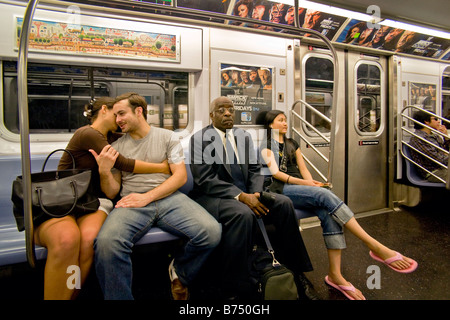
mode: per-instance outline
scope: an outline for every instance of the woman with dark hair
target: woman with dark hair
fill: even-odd
[[[358,40],[361,35],[367,28],[367,23],[365,22],[358,22],[349,29],[343,42],[343,43],[350,44],[355,44]]]
[[[251,18],[252,13],[253,9],[253,1],[251,0],[239,0],[235,5],[233,11],[233,15],[238,16],[244,18]],[[248,26],[246,25],[248,24],[239,22],[232,23],[241,26]]]
[[[363,47],[366,43],[367,43],[371,41],[376,31],[376,29],[374,28],[366,28],[366,29],[362,31],[358,38],[357,43],[353,43]]]
[[[44,300],[63,300],[74,299],[78,292],[76,288],[80,288],[86,279],[92,266],[94,253],[93,242],[108,214],[113,209],[113,203],[101,192],[97,161],[91,153],[91,149],[99,154],[105,147],[116,156],[115,167],[124,171],[146,173],[161,172],[170,173],[168,163],[162,163],[154,164],[125,158],[117,153],[110,145],[117,137],[112,133],[117,129],[116,118],[112,109],[115,99],[108,97],[104,97],[92,101],[86,106],[84,114],[91,123],[76,130],[66,148],[73,155],[75,162],[75,167],[79,169],[92,169],[92,189],[96,191],[100,201],[100,206],[96,212],[80,216],[67,215],[61,218],[52,218],[36,225],[34,234],[36,244],[47,248],[47,258],[44,273]],[[68,267],[78,266],[80,278],[76,281],[79,286],[68,288]],[[72,169],[72,158],[64,152],[58,166],[58,170]]]
[[[284,194],[290,198],[297,209],[304,209],[314,212],[320,220],[323,231],[323,235],[328,252],[329,264],[329,272],[324,281],[345,295],[348,299],[355,300],[365,299],[362,293],[348,282],[341,273],[341,252],[346,246],[343,230],[343,225],[363,242],[370,250],[370,254],[372,258],[385,264],[395,271],[402,273],[408,273],[414,271],[417,266],[417,262],[386,247],[366,233],[356,220],[353,213],[347,205],[329,190],[325,188],[327,185],[313,179],[304,161],[298,144],[295,140],[286,137],[287,127],[286,115],[280,110],[270,110],[266,115],[264,124],[267,131],[267,140],[261,149],[262,156],[272,175],[267,180],[266,186],[270,191]]]
[[[251,0],[239,0],[235,5],[233,12],[233,13],[235,16],[239,16],[243,18],[247,18],[251,17],[252,12],[253,8],[253,1]]]

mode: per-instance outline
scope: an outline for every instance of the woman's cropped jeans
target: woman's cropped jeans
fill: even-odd
[[[145,207],[139,208],[115,208],[107,218],[94,242],[96,273],[105,299],[133,299],[131,287],[132,281],[132,263],[130,254],[135,243],[154,226],[187,240],[182,255],[174,259],[174,267],[179,278],[183,285],[189,285],[195,277],[208,256],[219,243],[221,238],[221,225],[202,207],[181,192],[177,191],[167,197],[151,203]]]
[[[346,249],[346,244],[342,226],[347,223],[354,215],[348,206],[328,189],[317,187],[301,185],[295,185],[285,184],[283,191],[283,194],[289,197],[292,201],[294,205],[294,208],[307,210],[314,213],[320,220],[323,231],[323,235],[327,249]]]

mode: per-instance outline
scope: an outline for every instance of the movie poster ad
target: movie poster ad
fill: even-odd
[[[235,108],[235,125],[255,125],[261,112],[271,110],[273,101],[273,91],[272,86],[273,68],[262,66],[249,66],[220,63],[220,69],[221,75],[220,79],[221,95],[229,98],[233,101]]]
[[[450,51],[446,53],[442,58],[444,60],[449,60],[450,62]]]
[[[277,2],[260,0],[238,0],[233,8],[232,15],[280,24],[295,26],[295,7],[285,4]],[[311,29],[319,32],[326,36],[330,41],[333,38],[341,26],[348,18],[330,14],[312,9],[299,8],[299,26],[307,29]],[[280,31],[283,29],[278,29],[271,27],[248,23],[231,22],[231,24],[242,26],[249,27],[272,31]]]
[[[432,112],[436,112],[436,84],[421,83],[413,82],[409,82],[409,105],[412,105],[420,107],[424,109]]]
[[[353,19],[342,32],[336,41],[338,42],[371,48],[380,49],[419,56],[438,58],[450,47],[450,40],[422,34],[412,31],[381,25],[377,28],[373,25],[370,25],[366,22]]]

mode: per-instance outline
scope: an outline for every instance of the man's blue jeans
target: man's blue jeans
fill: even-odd
[[[131,287],[132,279],[132,264],[130,255],[134,244],[154,226],[158,227],[164,230],[187,240],[183,254],[175,259],[174,266],[181,282],[185,285],[190,284],[199,271],[201,266],[212,251],[220,243],[221,233],[221,225],[202,207],[181,192],[177,191],[167,197],[151,203],[145,207],[139,208],[116,208],[110,213],[102,227],[94,243],[96,273],[105,299],[133,299]]]
[[[327,249],[346,249],[346,244],[343,232],[343,225],[347,223],[354,215],[348,206],[340,199],[328,189],[319,187],[300,185],[293,185],[285,184],[283,191],[283,194],[289,197],[292,201],[294,205],[294,208],[308,210],[312,212],[320,219],[323,232],[324,239]]]

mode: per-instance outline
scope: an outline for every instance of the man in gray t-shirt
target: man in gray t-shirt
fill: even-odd
[[[131,288],[132,276],[132,265],[130,255],[134,244],[154,226],[188,240],[183,253],[169,265],[169,274],[172,284],[172,292],[174,299],[188,299],[187,287],[198,273],[203,263],[220,241],[221,233],[221,226],[212,216],[199,205],[177,189],[185,184],[187,176],[182,147],[179,140],[173,138],[173,131],[149,126],[146,120],[146,103],[144,98],[133,92],[118,96],[113,108],[117,123],[125,134],[109,148],[105,148],[97,158],[103,192],[110,198],[115,198],[119,192],[122,197],[117,203],[115,209],[111,211],[94,243],[96,271],[105,299],[133,299]],[[118,152],[126,157],[151,162],[168,161],[172,174],[153,173],[149,174],[139,174],[122,172],[112,168]]]
[[[184,152],[178,139],[172,139],[174,132],[156,127],[152,127],[146,137],[139,139],[134,139],[128,134],[124,136],[112,144],[112,147],[125,157],[152,163],[160,163],[167,159],[170,164],[178,164],[184,162]],[[122,197],[134,192],[143,193],[158,186],[167,180],[172,175],[162,173],[140,174],[136,174],[128,172],[122,172],[122,189],[120,193]],[[119,170],[113,168],[114,172]]]

